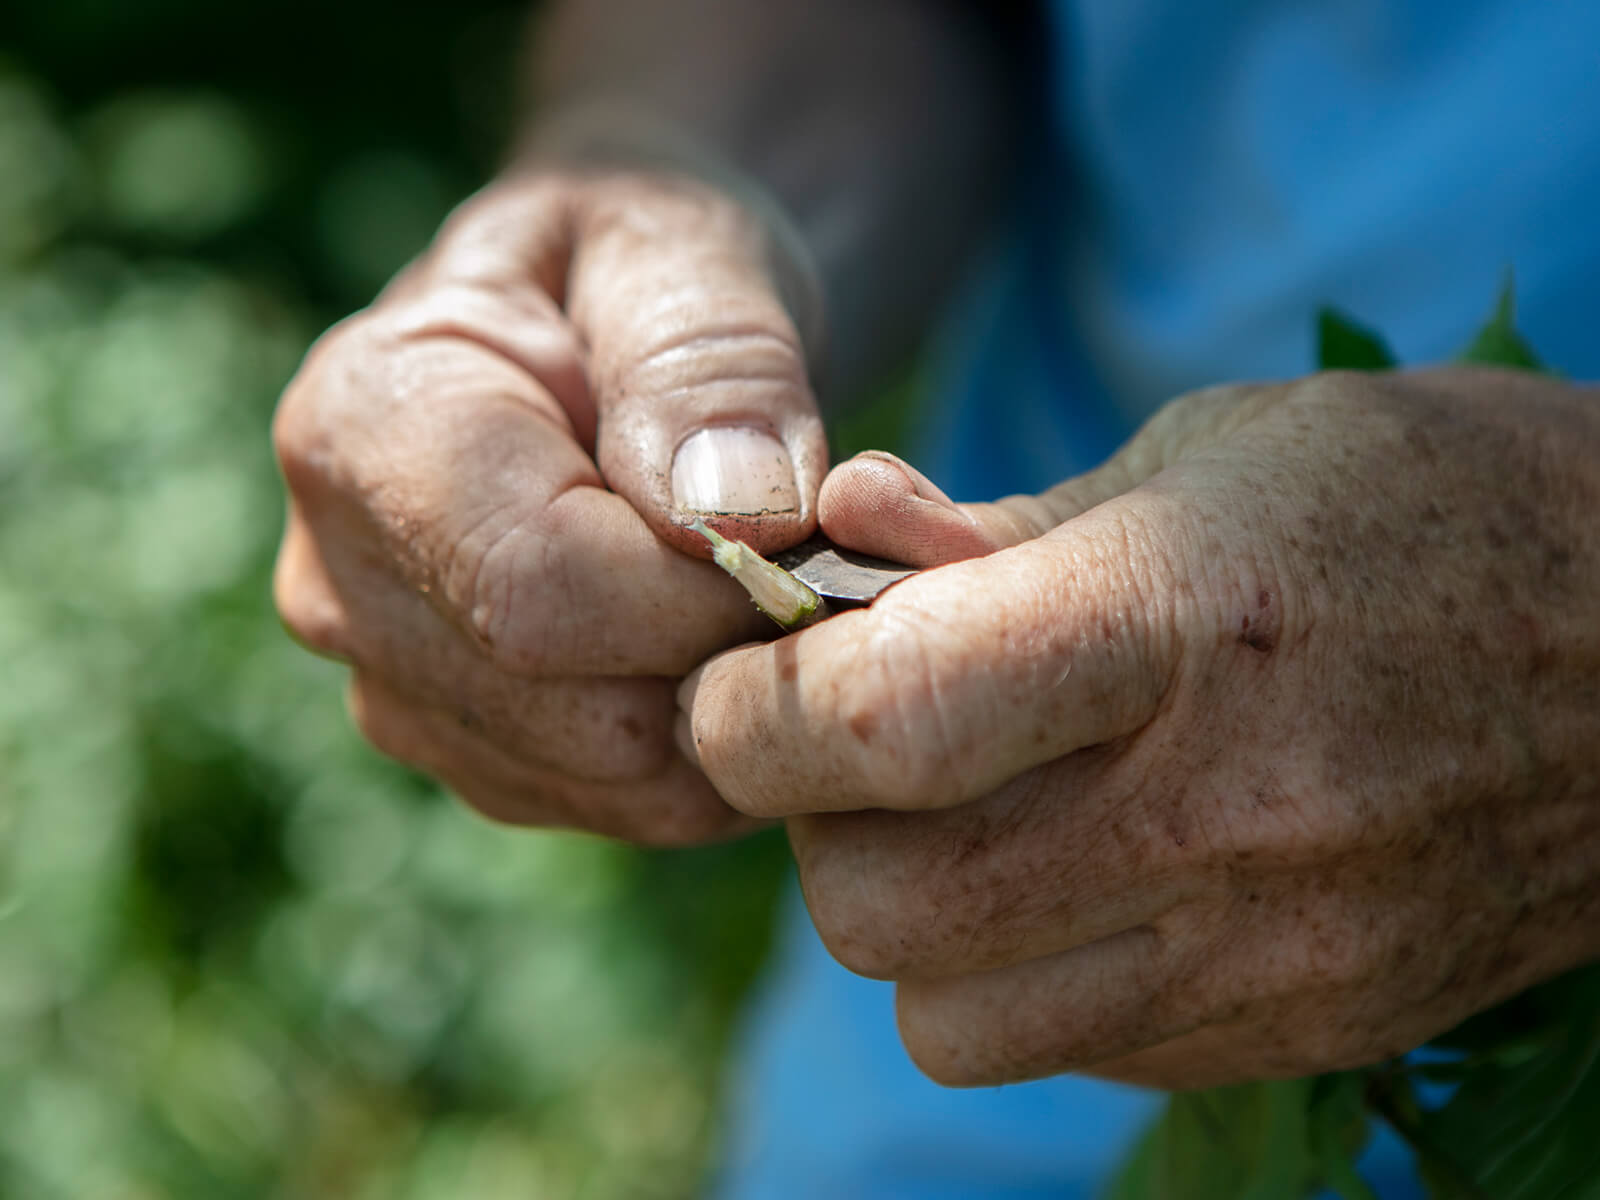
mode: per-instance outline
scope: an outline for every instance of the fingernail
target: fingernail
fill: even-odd
[[[751,515],[797,511],[800,503],[790,455],[781,441],[761,430],[743,426],[714,426],[692,434],[678,448],[672,466],[673,501],[679,509],[698,513]]]

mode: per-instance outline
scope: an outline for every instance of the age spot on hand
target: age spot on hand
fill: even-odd
[[[1241,628],[1237,641],[1262,654],[1270,653],[1276,646],[1276,636],[1264,622],[1252,623],[1250,616],[1244,615],[1241,621]]]
[[[1265,655],[1275,649],[1278,638],[1276,615],[1271,612],[1272,594],[1265,590],[1258,592],[1257,601],[1260,613],[1253,618],[1249,613],[1242,614],[1237,642]]]

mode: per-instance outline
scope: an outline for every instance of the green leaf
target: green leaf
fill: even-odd
[[[1545,1049],[1519,1061],[1490,1059],[1466,1076],[1454,1096],[1443,1107],[1422,1114],[1415,1133],[1448,1160],[1452,1170],[1481,1194],[1501,1200],[1597,1200],[1600,1196],[1600,966],[1591,966],[1542,987],[1534,995],[1555,1036]],[[1438,1196],[1453,1197],[1473,1193],[1436,1177],[1432,1179]]]
[[[1381,370],[1395,367],[1396,359],[1380,335],[1331,308],[1324,308],[1319,311],[1317,321],[1317,364],[1320,369]]]
[[[1458,357],[1460,362],[1512,367],[1538,371],[1545,369],[1531,347],[1515,329],[1514,283],[1508,272],[1492,315],[1470,344]]]
[[[1173,1095],[1164,1113],[1143,1138],[1107,1194],[1111,1200],[1290,1200],[1332,1185],[1347,1200],[1371,1200],[1371,1194],[1354,1170],[1353,1159],[1367,1136],[1360,1077],[1351,1075],[1254,1084]]]
[[[1325,1184],[1343,1200],[1378,1200],[1371,1188],[1355,1169],[1354,1161],[1367,1139],[1370,1129],[1365,1104],[1365,1076],[1357,1072],[1342,1072],[1316,1078],[1313,1083],[1310,1101],[1309,1123],[1310,1143],[1318,1171]]]

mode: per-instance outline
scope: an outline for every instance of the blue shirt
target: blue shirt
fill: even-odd
[[[1052,104],[1028,212],[937,335],[929,419],[910,457],[962,500],[1039,489],[1099,462],[1166,398],[1222,380],[1303,375],[1312,365],[1312,315],[1330,302],[1382,330],[1405,362],[1427,362],[1454,354],[1488,312],[1507,269],[1515,269],[1520,326],[1550,365],[1579,378],[1600,378],[1600,4],[1568,0],[1056,0]],[[917,1074],[895,1036],[891,986],[850,976],[818,944],[797,897],[791,901],[780,954],[753,1015],[730,1114],[731,1134],[721,1193],[731,1200],[813,1197],[976,1198],[1093,1196],[1160,1103],[1157,1095],[1076,1077],[974,1092],[941,1090]],[[1362,1167],[1383,1200],[1421,1194],[1394,1139],[1378,1137]]]

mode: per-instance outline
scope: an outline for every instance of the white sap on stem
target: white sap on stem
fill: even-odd
[[[743,542],[723,537],[700,519],[689,527],[708,539],[713,549],[713,561],[746,589],[758,608],[786,630],[793,631],[829,616],[827,607],[819,594],[788,572],[765,559]]]

